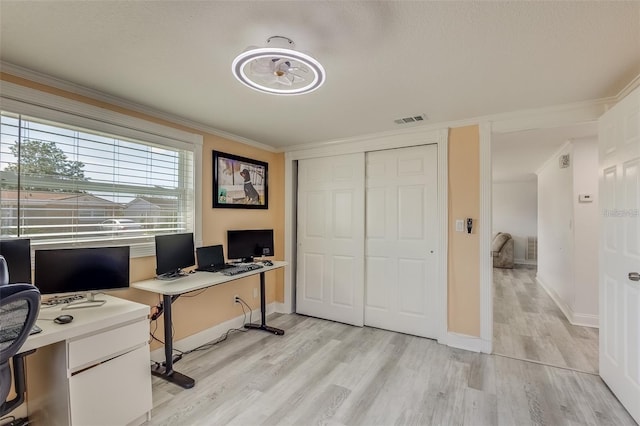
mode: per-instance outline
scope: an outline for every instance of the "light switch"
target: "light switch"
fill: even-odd
[[[464,220],[456,220],[455,229],[458,232],[464,232]]]

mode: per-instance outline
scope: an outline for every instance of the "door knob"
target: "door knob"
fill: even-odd
[[[629,280],[634,281],[640,281],[640,273],[636,272],[630,272],[628,275]]]

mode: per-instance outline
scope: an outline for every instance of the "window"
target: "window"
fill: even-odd
[[[7,101],[3,100],[3,109],[0,116],[0,237],[5,238],[16,237],[31,238],[33,246],[74,246],[129,245],[137,249],[138,255],[151,254],[155,234],[196,232],[196,183],[195,157],[198,152],[197,145],[180,143],[158,143],[158,136],[150,133],[147,141],[143,132],[135,131],[135,138],[129,136],[130,128],[110,125],[105,126],[88,118],[75,116],[73,120],[63,121],[69,114],[52,111],[45,115],[55,115],[62,120],[56,121],[5,110]],[[78,122],[85,123],[87,127],[77,126]],[[102,131],[101,127],[107,127],[111,132]]]

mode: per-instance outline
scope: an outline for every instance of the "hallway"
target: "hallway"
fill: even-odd
[[[494,268],[494,344],[493,348],[494,354],[538,362],[543,364],[596,374],[598,373],[598,329],[572,325],[541,286],[535,281],[536,269],[523,267],[511,269]]]

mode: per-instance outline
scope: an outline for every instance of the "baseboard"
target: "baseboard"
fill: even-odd
[[[274,303],[275,307],[275,312],[283,314],[289,314],[293,313],[293,310],[286,304],[282,302],[276,302]]]
[[[595,328],[599,328],[599,316],[597,315],[576,313],[565,303],[561,299],[555,290],[546,285],[543,280],[541,280],[539,276],[536,276],[536,281],[545,291],[551,298],[557,306],[563,313],[571,325],[582,326]]]
[[[475,352],[482,352],[483,347],[483,343],[481,337],[472,336],[456,333],[449,332],[447,335],[447,346],[470,351]]]
[[[585,314],[573,313],[571,323],[574,325],[589,327],[594,328],[599,328],[599,315]]]
[[[571,311],[564,301],[560,297],[554,289],[550,287],[542,280],[541,280],[539,276],[536,276],[537,283],[541,286],[562,312],[570,323],[571,321]]]
[[[216,340],[230,329],[236,328],[240,328],[244,325],[245,315],[240,315],[190,336],[174,341],[174,348],[181,351],[188,351],[194,349],[212,341]],[[165,358],[164,351],[164,347],[159,348],[151,351],[151,360],[155,362],[164,362]],[[253,322],[259,322],[261,316],[260,309],[252,310],[252,316]],[[267,304],[267,315],[276,312],[276,303]],[[247,321],[250,318],[247,312]]]
[[[514,259],[514,264],[531,266],[535,266],[537,265],[537,261],[533,260],[518,259]]]

